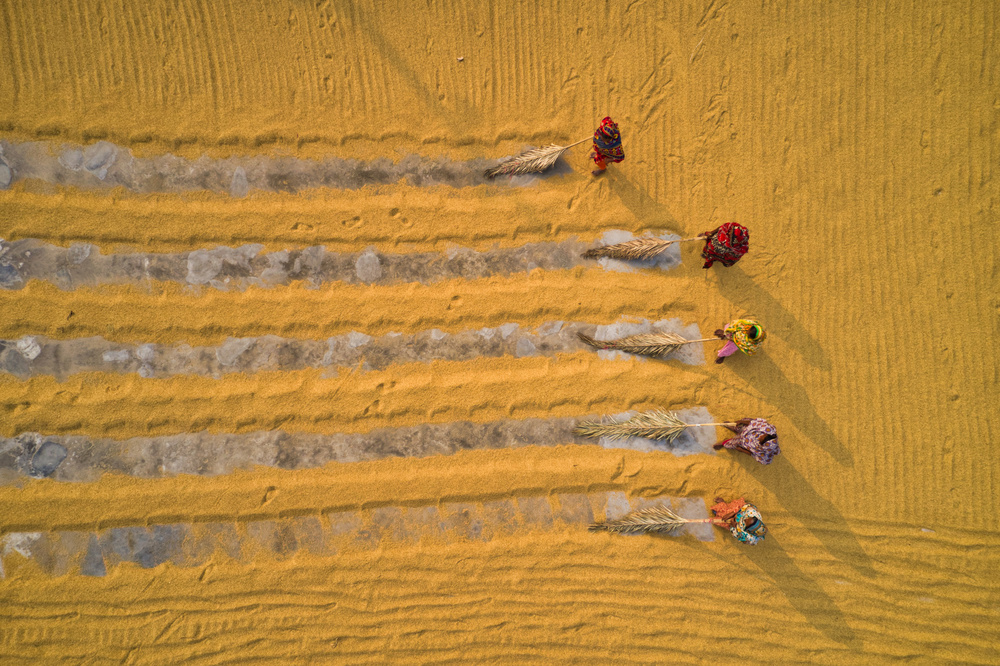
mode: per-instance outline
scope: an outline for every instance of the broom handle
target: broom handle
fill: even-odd
[[[693,424],[685,424],[685,427],[697,427],[720,426],[733,426],[738,425],[734,422],[725,422],[721,423],[715,423]]]
[[[586,142],[592,140],[593,136],[591,136],[584,139],[571,144],[565,146],[564,150],[572,147]]]
[[[687,340],[679,344],[687,344],[700,342],[713,341],[723,341],[717,337],[712,337],[714,338],[709,338],[693,340]]]
[[[679,242],[694,241],[699,240],[703,240],[706,238],[703,236],[695,236],[697,237],[681,238],[670,240],[665,240],[661,241],[664,248],[674,243]]]

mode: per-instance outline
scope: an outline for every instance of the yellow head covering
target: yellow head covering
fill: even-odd
[[[725,332],[727,335],[742,352],[748,355],[752,355],[756,353],[766,337],[763,327],[754,320],[746,319],[738,319],[726,325]],[[755,330],[756,336],[751,338],[749,334]]]

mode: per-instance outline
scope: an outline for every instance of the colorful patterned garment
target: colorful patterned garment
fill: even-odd
[[[760,324],[753,320],[747,319],[737,319],[727,325],[724,330],[727,340],[732,341],[738,349],[747,355],[753,355],[758,351],[761,345],[766,338],[766,333]]]
[[[745,503],[735,516],[733,525],[729,528],[733,536],[741,542],[750,545],[756,545],[759,541],[764,539],[767,532],[767,529],[757,508],[753,505],[749,503]]]
[[[749,233],[746,227],[736,223],[727,223],[701,235],[707,239],[701,256],[707,260],[703,268],[710,268],[715,261],[720,261],[724,266],[729,267],[736,263],[747,251],[749,246]]]
[[[766,535],[767,529],[757,508],[744,500],[740,498],[731,502],[721,502],[710,508],[713,514],[725,522],[722,526],[728,526],[735,538],[744,543],[755,545]]]
[[[594,134],[594,150],[593,159],[598,166],[603,168],[606,162],[615,163],[624,161],[624,156],[620,131],[616,123],[609,117],[605,117]]]
[[[731,514],[734,516],[746,503],[743,498],[740,498],[731,502],[720,502],[711,507],[711,510],[715,516],[719,517],[724,519]]]
[[[726,440],[721,444],[728,449],[741,449],[747,452],[756,460],[763,465],[769,464],[780,451],[776,429],[764,419],[754,419],[747,425],[737,424],[736,428],[738,432],[737,436]],[[770,439],[763,441],[767,436],[774,436]]]

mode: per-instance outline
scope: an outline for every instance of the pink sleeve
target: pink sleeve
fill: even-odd
[[[738,349],[735,343],[728,339],[726,343],[717,353],[718,357],[727,357],[735,353]]]

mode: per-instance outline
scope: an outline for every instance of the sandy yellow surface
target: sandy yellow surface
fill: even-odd
[[[0,139],[118,143],[139,154],[298,156],[500,158],[530,143],[577,141],[608,114],[623,128],[627,160],[592,180],[583,149],[567,157],[574,173],[526,187],[423,188],[406,185],[228,198],[206,193],[138,195],[25,181],[0,194],[0,237],[160,252],[259,242],[271,250],[322,244],[332,251],[445,251],[450,244],[486,248],[661,227],[688,236],[731,220],[751,228],[751,252],[734,268],[703,271],[690,244],[675,270],[608,273],[593,267],[424,285],[287,287],[192,291],[167,283],[61,290],[43,281],[0,293],[0,338],[101,336],[118,342],[203,344],[265,334],[319,339],[356,330],[371,334],[581,320],[608,324],[620,316],[681,317],[708,333],[734,315],[755,314],[770,333],[764,353],[704,366],[600,360],[589,354],[408,364],[329,376],[313,371],[157,379],[89,372],[69,379],[0,377],[0,432],[126,437],[202,430],[352,432],[429,422],[578,415],[650,407],[706,406],[714,416],[761,415],[778,426],[783,454],[768,468],[728,454],[686,456],[573,446],[465,452],[459,455],[149,480],[112,473],[91,484],[28,480],[0,488],[2,661],[247,662],[697,663],[701,662],[996,663],[1000,599],[996,428],[1000,316],[996,169],[1000,128],[998,4],[972,0],[936,6],[898,0],[874,3],[566,2],[521,3],[149,2],[0,2]],[[17,550],[9,536],[182,523],[285,521],[343,510],[490,502],[601,490],[645,497],[745,496],[758,504],[772,532],[754,549],[718,533],[715,541],[594,535],[563,522],[482,540],[455,535],[413,543],[386,536],[372,548],[346,546],[333,554],[215,556],[202,567],[118,565],[101,577],[56,574]]]
[[[649,219],[626,208],[606,206],[610,188],[594,187],[583,176],[576,174],[532,188],[482,187],[456,189],[450,187],[418,188],[401,185],[352,191],[311,191],[298,194],[256,194],[252,200],[235,201],[222,195],[196,193],[135,196],[121,190],[110,193],[40,187],[35,183],[20,184],[0,197],[0,232],[6,240],[33,238],[64,245],[80,241],[97,245],[104,253],[127,250],[165,252],[254,243],[272,251],[321,244],[331,251],[357,251],[373,245],[388,252],[444,250],[455,245],[477,249],[514,246],[533,242],[559,240],[574,236],[589,239],[608,229],[640,230],[650,226],[671,227],[671,219]]]

